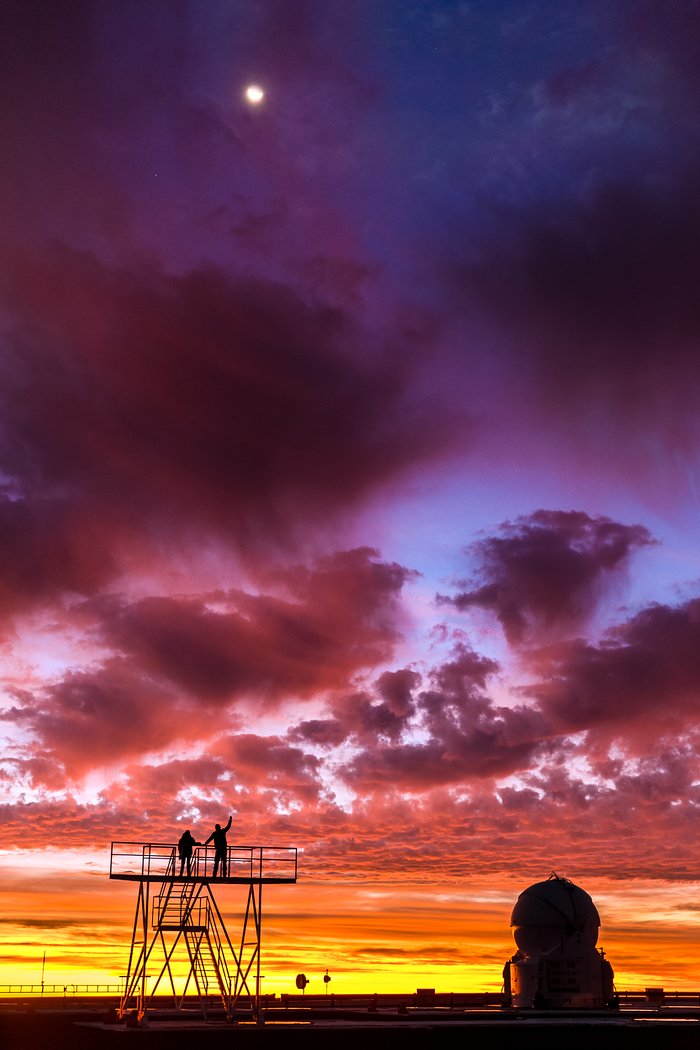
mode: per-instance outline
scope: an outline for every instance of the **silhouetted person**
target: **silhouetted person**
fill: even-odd
[[[221,863],[221,877],[227,877],[227,842],[226,835],[231,826],[232,820],[232,815],[230,815],[226,827],[222,829],[218,822],[215,826],[215,829],[203,845],[207,846],[209,842],[213,840],[215,849],[213,877],[216,878],[219,865]]]
[[[191,876],[191,861],[194,846],[199,844],[187,829],[182,835],[178,842],[178,852],[180,860],[180,876],[183,876],[183,870],[186,863],[187,876]]]

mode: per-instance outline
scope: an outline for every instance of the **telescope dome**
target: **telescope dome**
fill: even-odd
[[[510,923],[517,946],[527,956],[536,956],[549,951],[557,945],[565,942],[582,950],[594,948],[598,938],[599,916],[591,897],[583,890],[567,879],[554,875],[548,879],[532,885],[520,894],[512,911]]]

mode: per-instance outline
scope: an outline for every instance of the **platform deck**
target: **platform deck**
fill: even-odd
[[[226,875],[221,874],[222,867],[213,846],[195,845],[190,858],[189,870],[180,871],[183,867],[176,843],[111,842],[109,878],[115,880],[146,883],[182,883],[256,885],[290,884],[297,881],[297,848],[263,845],[232,845],[226,847]]]

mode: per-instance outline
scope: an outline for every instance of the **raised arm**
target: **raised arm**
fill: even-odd
[[[232,822],[232,814],[230,814],[228,822],[225,828],[224,827],[224,832],[228,832],[231,826]]]

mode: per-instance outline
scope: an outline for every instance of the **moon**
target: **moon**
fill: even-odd
[[[264,90],[258,85],[254,84],[250,84],[245,88],[244,95],[248,103],[252,105],[259,105],[263,100],[265,96]]]

